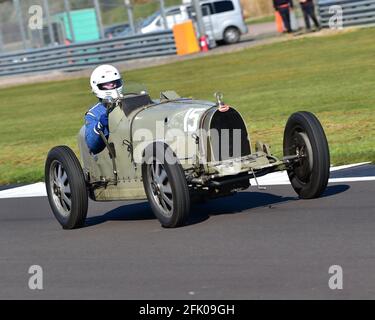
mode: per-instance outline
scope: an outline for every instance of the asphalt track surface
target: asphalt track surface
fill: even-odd
[[[264,192],[253,187],[232,197],[218,199],[194,206],[188,226],[176,229],[163,229],[153,216],[147,202],[130,202],[90,203],[86,228],[70,231],[63,231],[53,217],[46,197],[0,199],[0,299],[246,299],[375,299],[375,180],[330,184],[322,198],[311,200],[299,200],[290,185],[270,186]],[[43,268],[43,290],[30,290],[28,286],[28,268],[36,264]],[[343,290],[331,290],[328,285],[329,275],[328,270],[331,265],[340,265],[343,270]],[[340,175],[336,172],[331,174],[338,176],[375,175],[374,166],[366,166],[366,170],[347,169]]]

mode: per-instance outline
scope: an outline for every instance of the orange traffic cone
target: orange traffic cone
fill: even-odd
[[[284,29],[282,18],[279,12],[277,11],[275,11],[275,20],[277,32],[281,33],[285,30]]]
[[[199,40],[200,45],[202,53],[203,52],[207,52],[209,49],[208,43],[207,36],[204,35],[200,37]]]

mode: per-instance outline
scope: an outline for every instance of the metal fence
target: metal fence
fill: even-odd
[[[37,73],[45,71],[58,70],[67,70],[72,71],[82,69],[99,64],[106,63],[126,61],[133,59],[159,56],[172,55],[176,53],[174,37],[172,31],[163,31],[156,33],[124,37],[84,43],[65,46],[60,46],[29,51],[21,51],[9,54],[0,55],[0,76],[12,75],[30,73]]]
[[[116,37],[122,29],[121,36],[127,36],[139,33],[143,21],[157,11],[163,12],[161,5],[168,7],[181,5],[182,0],[0,0],[0,53],[10,52],[23,49],[36,49],[68,42],[79,43],[87,41],[96,41],[107,37],[115,27]],[[29,22],[35,22],[35,7],[39,7],[41,16],[38,20],[42,22],[40,28],[33,28]]]
[[[329,22],[333,15],[330,11],[331,6],[340,6],[342,10],[343,15],[342,16],[343,27],[360,25],[369,24],[375,24],[375,0],[319,0],[319,13],[321,18],[321,22],[323,27],[329,27]]]

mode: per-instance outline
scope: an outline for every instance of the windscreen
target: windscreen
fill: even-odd
[[[130,80],[126,80],[126,78],[123,82],[123,94],[126,95],[133,94],[137,94],[148,93],[148,91],[147,86],[143,83],[138,82]]]

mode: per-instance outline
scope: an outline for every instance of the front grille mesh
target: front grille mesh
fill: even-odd
[[[211,161],[221,161],[245,156],[250,154],[250,144],[248,139],[246,127],[240,114],[234,109],[231,108],[225,112],[216,111],[211,118],[210,129],[211,159]]]

